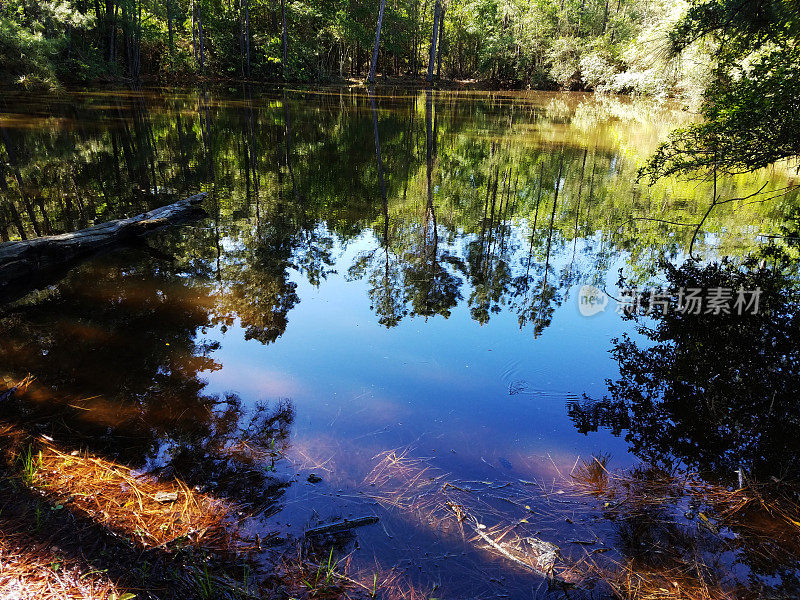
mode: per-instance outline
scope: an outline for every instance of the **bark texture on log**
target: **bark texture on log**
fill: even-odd
[[[44,269],[49,269],[74,260],[79,257],[148,233],[161,227],[183,221],[202,211],[198,206],[207,194],[202,193],[130,218],[114,220],[71,233],[40,237],[31,240],[10,242],[0,244],[0,288],[8,283]]]

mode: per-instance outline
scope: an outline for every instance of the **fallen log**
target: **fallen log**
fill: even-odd
[[[0,298],[11,285],[21,283],[23,288],[28,287],[21,281],[25,278],[40,278],[43,273],[69,265],[77,259],[85,257],[110,246],[126,243],[166,226],[180,223],[204,213],[198,205],[205,199],[206,193],[196,195],[133,217],[113,220],[71,233],[40,237],[24,241],[7,242],[0,245]]]

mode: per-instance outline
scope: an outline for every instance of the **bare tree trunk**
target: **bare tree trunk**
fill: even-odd
[[[369,93],[373,122],[374,136],[375,140],[378,175],[383,204],[385,208],[388,202],[387,197],[387,192],[383,172],[382,158],[378,126],[378,117],[376,103],[373,91],[370,88]],[[386,222],[388,225],[388,218]]]
[[[197,46],[197,23],[196,8],[196,4],[195,0],[193,0],[191,5],[192,9],[192,45],[195,61],[198,62],[199,58]]]
[[[138,79],[141,71],[141,50],[142,28],[142,3],[138,1],[137,5],[136,28],[134,44],[133,65],[133,71],[132,76],[136,79]]]
[[[445,23],[446,11],[444,6],[441,11],[440,24],[438,40],[438,49],[437,53],[438,57],[437,62],[437,73],[436,75],[437,79],[441,77],[442,57],[443,47],[445,32]]]
[[[171,59],[174,58],[174,38],[173,15],[173,5],[172,7],[173,0],[166,0],[166,6],[168,29],[170,56]]]
[[[105,16],[104,14],[106,33],[105,31],[108,55],[107,57],[109,62],[114,62],[115,60],[116,17],[117,5],[114,0],[106,0]]]
[[[241,30],[241,49],[244,56],[244,75],[249,78],[251,74],[250,32],[249,23],[249,0],[241,0],[240,6],[242,11],[241,15],[242,21]]]
[[[375,43],[372,58],[370,70],[368,78],[368,83],[374,83],[376,74],[377,63],[379,52],[379,48],[381,32],[386,0],[381,0],[379,12]]]
[[[204,73],[205,62],[204,45],[204,32],[202,12],[202,5],[201,5],[197,15],[198,32],[199,46],[199,61],[201,73]]]
[[[249,8],[249,0],[245,0],[245,40],[247,67],[247,76],[250,77],[251,75],[251,59],[250,36]]]
[[[93,0],[94,11],[95,15],[95,24],[96,28],[95,33],[97,37],[98,47],[103,53],[105,50],[105,41],[104,34],[106,16],[101,8],[100,0]]]
[[[433,236],[432,253],[432,262],[436,262],[438,251],[438,232],[437,221],[434,203],[434,197],[432,179],[434,160],[437,154],[436,129],[435,121],[432,118],[434,110],[433,103],[433,95],[431,90],[426,90],[426,105],[425,109],[426,115],[426,171],[427,193],[427,203],[425,217],[425,242],[426,253],[429,239],[428,232],[428,223],[432,221],[432,232]]]
[[[171,224],[178,224],[205,213],[198,207],[207,194],[202,193],[169,205],[129,218],[114,220],[71,233],[6,243],[0,247],[0,296],[23,293],[41,278],[45,278],[56,269],[69,265],[75,260],[89,255],[101,249],[125,242]]]
[[[431,42],[429,59],[427,80],[432,83],[434,76],[434,70],[436,62],[437,52],[437,46],[439,30],[439,24],[441,9],[441,4],[440,0],[435,0],[434,15],[432,37]]]
[[[288,71],[287,72],[288,60],[288,43],[287,28],[286,13],[285,0],[281,0],[282,22],[282,34],[283,56],[283,61],[282,66],[284,79],[287,79]]]
[[[418,66],[417,62],[418,56],[418,44],[419,22],[419,4],[418,0],[414,0],[414,29],[411,52],[411,63],[412,77],[416,78],[418,73]]]
[[[287,169],[289,173],[293,190],[293,194],[296,200],[301,200],[298,192],[292,164],[292,157],[291,140],[292,136],[291,127],[291,118],[288,104],[284,94],[283,103],[285,123],[286,163]]]

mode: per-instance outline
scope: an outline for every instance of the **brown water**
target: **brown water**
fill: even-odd
[[[208,218],[157,233],[142,244],[106,252],[44,282],[14,288],[0,314],[0,374],[9,384],[31,374],[37,378],[22,402],[1,408],[4,416],[69,448],[82,448],[244,503],[255,513],[248,530],[294,540],[309,526],[341,517],[379,515],[380,523],[335,540],[337,555],[350,554],[357,570],[396,568],[404,580],[436,597],[526,597],[562,593],[490,550],[469,527],[477,522],[504,539],[532,537],[559,545],[565,557],[626,561],[678,543],[651,533],[656,522],[696,533],[702,524],[684,513],[700,510],[683,494],[670,495],[658,517],[612,513],[604,499],[583,493],[570,475],[582,461],[601,457],[605,468],[630,470],[645,461],[662,469],[699,472],[711,482],[735,483],[738,469],[766,478],[795,471],[794,400],[797,387],[794,282],[781,280],[772,291],[773,313],[757,323],[758,336],[736,337],[737,322],[707,320],[700,327],[664,321],[661,338],[646,335],[614,308],[588,318],[578,311],[580,285],[592,284],[616,297],[620,269],[632,286],[674,284],[662,261],[681,264],[708,201],[709,185],[669,180],[650,188],[636,181],[636,170],[671,128],[688,120],[674,108],[625,99],[576,95],[405,92],[372,96],[353,90],[316,92],[235,89],[135,92],[101,91],[33,99],[6,95],[0,108],[3,143],[2,239],[69,231],[206,191]],[[765,202],[724,204],[705,221],[695,248],[705,260],[729,256],[738,264],[793,224],[794,195]],[[767,567],[751,557],[743,534],[728,530],[702,547],[705,554],[725,553],[730,578],[754,577],[767,586],[793,585],[794,558]],[[788,175],[778,171],[720,182],[720,193],[728,199],[786,186]],[[242,442],[285,452],[281,459],[241,464],[226,451]],[[725,408],[695,410],[697,394],[724,399]],[[680,355],[664,369],[667,359],[653,344],[673,341]],[[452,504],[470,516],[460,525]],[[635,349],[616,339],[628,334]]]

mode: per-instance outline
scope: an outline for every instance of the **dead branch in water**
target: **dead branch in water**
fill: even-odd
[[[378,516],[367,516],[353,519],[348,519],[311,528],[304,533],[306,537],[326,534],[339,533],[361,527],[374,524],[379,522]]]

